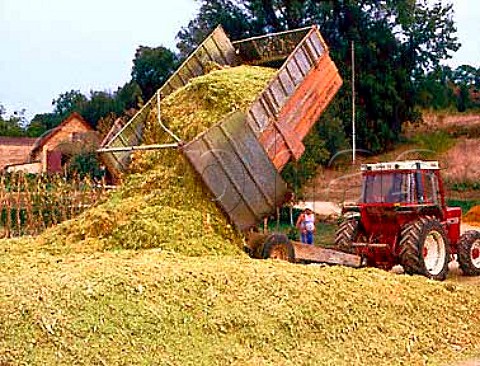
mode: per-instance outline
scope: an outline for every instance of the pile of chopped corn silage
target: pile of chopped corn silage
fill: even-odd
[[[254,260],[237,256],[211,257],[190,257],[168,255],[150,250],[50,255],[42,251],[28,252],[11,240],[7,248],[0,241],[0,364],[59,365],[85,364],[118,365],[346,365],[443,365],[450,360],[470,357],[480,353],[480,290],[475,286],[434,282],[422,277],[398,275],[375,269],[356,269],[297,265],[282,262]]]
[[[42,236],[46,241],[54,243],[87,241],[96,247],[110,248],[114,247],[129,248],[159,248],[188,255],[221,254],[238,253],[241,246],[241,235],[234,230],[209,194],[208,190],[179,151],[171,149],[138,153],[133,157],[132,172],[126,182],[106,203],[90,210],[76,220],[68,222]],[[176,91],[161,102],[161,113],[162,123],[183,140],[188,141],[218,122],[231,111],[246,109],[263,89],[276,71],[268,68],[242,66],[217,70],[192,80],[188,85]],[[172,142],[170,136],[162,130],[157,122],[157,108],[152,108],[148,120],[145,136],[147,142]]]
[[[450,361],[480,355],[480,290],[475,286],[450,282],[438,283],[422,277],[398,275],[375,269],[356,270],[343,267],[306,266],[267,260],[252,260],[239,254],[242,238],[230,226],[190,167],[176,150],[159,151],[135,156],[132,176],[106,202],[36,238],[0,242],[0,365],[143,365],[147,364],[176,365],[443,365]],[[216,121],[217,116],[247,105],[268,80],[273,71],[254,68],[233,68],[215,72],[198,79],[163,102],[164,121],[181,137],[189,139]],[[151,123],[149,133],[157,135],[155,142],[168,139]],[[256,80],[244,92],[244,99],[238,96],[240,86],[252,79]],[[210,119],[206,110],[215,106],[223,109]],[[201,92],[212,93],[218,97],[199,98]],[[178,118],[169,117],[169,107],[173,112]],[[176,100],[185,104],[179,110]],[[221,95],[228,96],[216,105]],[[191,120],[192,112],[200,118]]]
[[[480,226],[480,206],[475,206],[471,208],[464,217],[464,221],[470,224],[472,224]]]

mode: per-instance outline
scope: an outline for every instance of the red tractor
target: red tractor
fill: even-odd
[[[465,275],[480,275],[480,231],[468,231],[460,236],[461,209],[457,207],[446,207],[444,192],[438,161],[397,161],[362,165],[362,195],[358,203],[345,205],[342,211],[343,220],[336,233],[335,247],[345,252],[359,255],[366,259],[368,265],[390,270],[394,265],[401,264],[407,274],[420,274],[435,280],[445,280],[448,270],[448,264],[456,255],[460,267]]]

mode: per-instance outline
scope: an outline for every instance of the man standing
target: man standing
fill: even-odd
[[[308,204],[300,215],[297,220],[296,227],[300,230],[301,238],[301,243],[313,245],[314,239],[314,234],[316,230],[315,223],[315,215],[311,207]]]

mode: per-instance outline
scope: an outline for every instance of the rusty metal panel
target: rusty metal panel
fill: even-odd
[[[306,77],[299,88],[292,95],[285,104],[277,118],[275,124],[271,124],[264,130],[259,138],[261,142],[277,169],[281,170],[290,159],[299,157],[303,151],[298,145],[298,141],[301,141],[311,129],[314,124],[328,105],[342,84],[342,81],[335,66],[327,54],[320,61],[316,68]],[[289,139],[284,138],[285,135],[290,135]],[[279,130],[284,130],[283,134],[279,133]]]
[[[183,151],[187,158],[201,177],[206,186],[210,189],[213,198],[220,206],[237,228],[244,230],[249,228],[261,221],[265,216],[270,214],[282,203],[286,193],[286,185],[265,152],[251,128],[246,122],[246,115],[241,112],[235,112],[218,124],[183,147]]]
[[[304,151],[302,140],[341,86],[341,80],[338,71],[328,55],[328,49],[319,32],[315,26],[305,30],[290,33],[291,39],[297,41],[295,47],[291,48],[292,44],[287,42],[285,49],[292,50],[287,59],[268,86],[257,98],[251,106],[247,114],[247,121],[254,131],[271,160],[280,171],[291,158],[298,159]],[[280,40],[269,40],[274,45],[281,44]],[[244,53],[239,53],[244,57]]]
[[[319,59],[325,54],[325,49],[322,44],[316,27],[309,28],[278,35],[269,36],[265,41],[266,43],[270,42],[271,49],[268,54],[270,58],[272,50],[276,50],[280,56],[285,56],[284,53],[288,52],[288,58],[264,91],[256,99],[251,106],[248,121],[259,135],[268,126],[270,121],[275,120],[287,101],[296,90],[306,77],[317,64]],[[234,42],[235,47],[244,46],[252,42],[258,43],[260,39],[256,38],[250,41]],[[243,58],[247,57],[240,47],[240,56]],[[317,45],[314,50],[313,44]]]
[[[311,29],[311,27],[282,32],[265,35],[237,41],[232,43],[244,63],[255,64],[265,64],[269,62],[281,60],[286,58],[292,53],[299,43]]]
[[[143,130],[148,116],[151,110],[155,98],[153,96],[132,119],[117,132],[113,136],[111,139],[106,141],[102,148],[109,148],[133,146],[139,146],[143,141]],[[108,167],[110,171],[117,175],[126,170],[130,162],[130,152],[101,152],[101,158],[104,164]],[[117,127],[113,125],[112,129]]]
[[[188,83],[191,78],[204,74],[209,62],[215,62],[222,65],[236,65],[238,60],[233,46],[220,25],[209,35],[201,45],[197,48],[159,90],[160,96],[164,98],[177,89],[182,87]],[[102,148],[130,146],[137,146],[143,143],[143,130],[149,113],[156,104],[157,95],[154,95],[130,121],[105,144]],[[130,152],[102,152],[102,159],[107,167],[112,171],[117,172],[123,172],[127,168],[130,161]]]
[[[165,83],[160,89],[160,96],[164,98],[179,88],[186,85],[190,79],[204,74],[209,62],[214,62],[223,65],[228,65],[232,66],[238,64],[238,58],[232,44],[221,26],[218,26],[204,41],[184,62],[179,68]]]
[[[341,252],[337,250],[323,248],[316,246],[294,242],[292,242],[294,248],[295,258],[296,261],[306,261],[318,263],[338,264],[358,268],[362,267],[364,264],[362,258],[358,255]]]

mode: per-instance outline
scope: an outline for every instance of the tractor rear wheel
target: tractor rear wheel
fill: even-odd
[[[466,232],[461,236],[459,240],[458,251],[458,258],[459,265],[463,273],[468,276],[475,276],[480,275],[480,231],[471,230]]]
[[[335,239],[335,248],[348,253],[353,253],[354,251],[353,243],[358,234],[359,225],[359,221],[356,219],[347,219],[340,224],[336,232]]]
[[[436,218],[424,217],[404,227],[401,234],[400,249],[400,261],[406,273],[411,274],[420,274],[435,280],[444,280],[448,272],[448,264],[450,256],[449,249],[450,249],[448,239],[444,230],[441,224]]]
[[[263,253],[262,255],[264,259],[277,259],[284,260],[290,262],[295,262],[295,256],[294,249],[292,244],[286,235],[282,234],[271,234],[266,240],[263,246]]]

